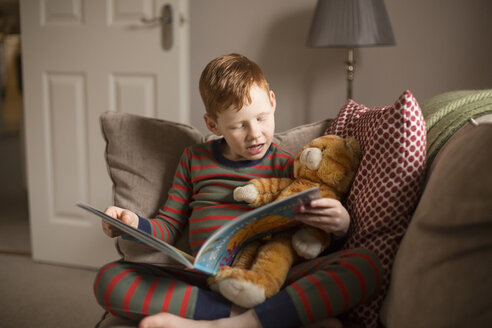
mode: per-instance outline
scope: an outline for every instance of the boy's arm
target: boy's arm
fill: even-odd
[[[179,162],[174,177],[173,183],[168,193],[168,197],[164,205],[160,208],[156,217],[152,219],[143,218],[139,216],[138,228],[168,243],[173,244],[180,235],[187,223],[190,213],[190,209],[189,204],[192,197],[192,189],[190,169],[191,166],[189,152],[186,148]]]

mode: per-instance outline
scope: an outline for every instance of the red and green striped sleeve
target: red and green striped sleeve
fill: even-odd
[[[160,208],[155,218],[151,219],[139,217],[139,229],[143,230],[151,234],[155,237],[172,244],[181,233],[186,224],[191,211],[189,206],[192,198],[193,192],[190,174],[190,158],[189,149],[185,149],[181,157],[174,175],[173,183],[169,191],[167,200],[164,205]]]

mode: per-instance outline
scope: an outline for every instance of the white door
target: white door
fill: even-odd
[[[88,203],[102,210],[111,203],[112,190],[104,159],[104,141],[100,130],[99,115],[106,110],[120,111],[187,123],[189,115],[188,101],[188,9],[186,0],[21,0],[21,15],[25,127],[26,135],[31,234],[34,260],[92,267],[96,267],[116,258],[113,241],[102,234],[99,220],[74,206],[78,202]],[[141,23],[141,17],[159,17],[166,3],[165,12],[172,12],[172,20],[167,19],[163,29],[160,21],[154,23]]]

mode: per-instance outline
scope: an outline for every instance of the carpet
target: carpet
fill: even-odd
[[[37,263],[27,256],[0,255],[0,314],[0,327],[5,328],[37,327],[41,328],[48,327],[69,327],[74,328],[81,327],[94,327],[104,312],[95,301],[92,290],[92,286],[96,271],[80,269]]]

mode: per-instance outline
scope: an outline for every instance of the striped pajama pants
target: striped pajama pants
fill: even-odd
[[[264,327],[298,327],[330,317],[339,315],[367,300],[374,295],[380,286],[383,273],[378,259],[374,253],[363,249],[353,249],[338,252],[304,262],[293,267],[289,272],[285,286],[280,292],[254,308],[259,319]],[[219,294],[208,290],[206,283],[206,278],[203,274],[190,270],[181,271],[148,265],[117,261],[102,267],[98,273],[94,285],[94,290],[98,303],[113,315],[138,321],[145,316],[163,312],[167,312],[188,318],[199,320],[212,320],[230,316],[231,303]]]

